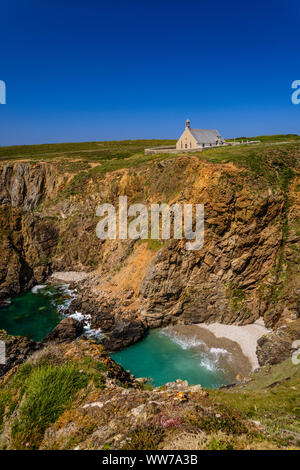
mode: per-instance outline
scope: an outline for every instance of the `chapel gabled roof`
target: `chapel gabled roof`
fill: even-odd
[[[202,129],[193,129],[189,128],[190,131],[198,143],[210,143],[214,144],[216,143],[216,139],[220,139],[221,137],[220,133],[215,129],[216,130]]]

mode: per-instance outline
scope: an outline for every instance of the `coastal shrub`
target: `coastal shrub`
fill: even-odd
[[[230,442],[226,442],[226,440],[218,439],[217,439],[214,437],[212,437],[211,440],[208,445],[209,450],[234,450],[234,447],[232,443]]]
[[[29,376],[34,368],[33,364],[26,362],[21,365],[13,376],[12,379],[9,383],[9,387],[7,387],[11,390],[18,390],[19,392],[20,397],[22,396],[25,390],[26,381]]]
[[[105,384],[106,380],[105,376],[101,374],[95,374],[91,377],[93,377],[93,382],[96,388],[103,389],[105,388]]]
[[[12,413],[16,405],[16,402],[14,402],[10,393],[6,390],[1,390],[0,388],[0,432],[2,431],[4,420],[5,415],[10,414]]]
[[[151,391],[155,388],[154,387],[149,381],[145,383],[142,386],[142,390],[147,391]]]
[[[80,172],[76,174],[75,174],[71,180],[68,184],[64,189],[64,193],[66,197],[67,197],[78,194],[82,191],[83,187],[87,184],[88,178],[88,174],[84,172]]]
[[[100,361],[95,361],[94,366],[96,370],[100,372],[104,372],[107,371],[107,365],[104,363]]]
[[[112,446],[110,443],[105,443],[102,448],[102,450],[110,450]]]
[[[2,429],[5,417],[9,417],[13,412],[17,406],[18,402],[22,397],[24,393],[25,389],[26,380],[28,376],[31,372],[33,368],[32,364],[24,363],[18,368],[16,372],[8,382],[7,382],[5,386],[0,388],[0,432]]]
[[[221,431],[228,434],[240,434],[247,433],[247,429],[240,416],[235,412],[224,407],[216,407],[213,413],[208,413],[202,411],[197,413],[196,409],[187,413],[185,421],[189,428],[196,431],[200,429],[204,431],[209,433]]]
[[[181,430],[179,434],[171,435],[170,438],[165,440],[163,446],[163,450],[206,450],[209,437],[206,433],[200,431],[196,433],[192,433]]]
[[[122,450],[155,450],[159,449],[159,445],[163,439],[164,435],[164,431],[160,428],[153,425],[154,426],[142,427],[130,432],[125,444],[123,445]]]
[[[86,368],[88,371],[95,372],[95,371],[100,372],[106,372],[108,368],[106,364],[100,360],[96,359],[93,358],[89,356],[85,356],[82,362],[82,366]]]
[[[12,427],[12,437],[15,449],[30,448],[34,449],[38,448],[43,436],[45,430],[50,424],[55,422],[62,413],[67,407],[78,391],[87,385],[88,381],[88,375],[79,371],[77,366],[73,364],[67,364],[60,367],[43,364],[32,371],[26,383],[25,399],[20,409],[18,416],[15,420]]]
[[[6,397],[5,393],[1,390],[0,391],[0,430],[1,428],[1,424],[2,426],[5,410],[5,402]]]
[[[29,364],[33,364],[35,366],[45,364],[49,364],[58,366],[66,362],[66,360],[64,356],[62,356],[61,351],[58,345],[54,344],[51,344],[45,348],[36,352],[29,358],[28,362]]]
[[[147,248],[151,251],[155,252],[160,250],[165,244],[165,242],[160,240],[150,239],[148,240],[147,241]]]

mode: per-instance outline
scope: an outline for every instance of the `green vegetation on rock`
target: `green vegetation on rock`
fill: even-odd
[[[28,448],[37,448],[43,436],[43,433],[50,423],[54,423],[66,408],[79,390],[87,386],[88,380],[87,374],[79,371],[78,365],[74,364],[67,364],[60,367],[46,364],[42,364],[32,369],[28,376],[23,389],[25,395],[18,416],[12,425],[12,438],[16,449],[30,447]]]

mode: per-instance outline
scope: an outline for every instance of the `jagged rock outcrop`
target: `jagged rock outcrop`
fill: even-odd
[[[89,269],[97,263],[99,245],[94,233],[95,222],[91,225],[91,219],[84,216],[76,218],[72,216],[66,221],[65,211],[73,212],[76,208],[76,204],[70,208],[71,204],[63,198],[57,203],[57,197],[61,194],[69,175],[60,172],[54,164],[42,163],[14,162],[0,166],[0,301],[8,297],[17,295],[42,282],[51,274],[52,270],[75,269]]]
[[[0,267],[0,301],[6,297],[13,296],[25,291],[34,285],[42,282],[51,273],[50,264],[51,256],[58,241],[58,226],[55,220],[47,219],[42,219],[30,213],[22,214],[20,210],[7,205],[0,206],[0,223],[1,227],[0,236],[0,254],[1,258]]]
[[[26,162],[20,162],[16,163],[10,163],[4,164],[0,170],[0,204],[8,204],[14,207],[20,207],[25,211],[31,211],[35,210],[43,199],[53,198],[57,192],[63,180],[62,176],[59,177],[57,170],[54,165],[47,163],[41,163],[39,162],[34,164]]]
[[[294,341],[300,340],[300,319],[285,326],[280,327],[266,335],[262,336],[258,341],[257,350],[256,352],[260,366],[277,364],[282,362],[287,359],[292,360],[292,354],[299,349],[299,344],[297,347],[293,346]]]
[[[279,316],[272,304],[272,295],[278,281],[276,262],[282,249],[283,237],[280,229],[284,216],[285,206],[283,194],[273,194],[269,191],[253,192],[248,186],[240,192],[222,197],[222,191],[215,188],[213,193],[206,188],[199,194],[198,199],[204,202],[206,210],[205,241],[203,249],[193,252],[186,251],[182,242],[173,241],[159,251],[157,256],[149,268],[141,286],[141,292],[144,298],[141,308],[141,314],[149,326],[158,326],[177,317],[188,323],[212,322],[216,321],[241,324],[251,323],[263,315],[267,327],[274,326]],[[297,297],[296,293],[287,300],[286,306],[281,305],[282,311],[289,303],[295,318]],[[222,204],[217,203],[220,197]]]
[[[127,322],[121,319],[117,319],[117,321],[115,321],[113,326],[107,334],[102,341],[103,346],[110,351],[116,351],[121,349],[129,345],[137,342],[144,337],[146,329],[144,324],[140,321],[131,321]]]
[[[138,316],[137,312],[131,310],[127,311],[123,309],[118,309],[118,302],[107,302],[104,298],[100,299],[94,298],[93,295],[84,293],[86,292],[85,287],[80,287],[74,284],[77,292],[77,297],[71,304],[68,310],[68,314],[74,314],[77,310],[86,315],[91,315],[91,328],[100,328],[104,334],[104,338],[101,342],[108,351],[116,351],[136,342],[143,338],[147,329],[146,325]]]
[[[30,339],[22,337],[8,335],[2,330],[0,333],[0,341],[3,341],[5,344],[5,364],[0,364],[0,377],[6,374],[9,370],[22,363],[35,352],[39,350],[43,347],[41,343],[36,342]]]
[[[51,342],[70,342],[74,340],[82,334],[84,325],[83,326],[83,322],[77,320],[71,317],[62,319],[59,324],[44,338],[43,343],[45,344]]]

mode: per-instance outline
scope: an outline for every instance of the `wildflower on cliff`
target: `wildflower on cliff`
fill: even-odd
[[[179,417],[173,418],[169,418],[166,416],[162,416],[161,419],[161,426],[164,428],[176,427],[180,425],[181,423],[181,418]]]

